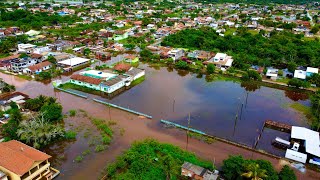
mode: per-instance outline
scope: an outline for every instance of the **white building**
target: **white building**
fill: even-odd
[[[278,69],[270,68],[267,69],[266,77],[271,79],[275,79],[273,80],[277,79],[278,75],[278,71],[280,71]]]
[[[227,54],[223,53],[217,53],[214,58],[214,61],[217,62],[225,60],[225,59],[227,56]]]
[[[73,68],[81,65],[88,64],[90,61],[90,59],[83,58],[77,57],[73,57],[75,58],[72,58],[58,62],[58,66],[59,65],[66,68]]]
[[[144,69],[140,69],[132,67],[131,67],[127,73],[125,74],[128,75],[130,77],[130,81],[133,81],[141,77],[145,76],[145,71]]]
[[[179,60],[183,55],[184,57],[184,53],[185,54],[183,49],[173,49],[168,52],[168,57],[172,58],[174,61]]]
[[[156,25],[154,24],[148,24],[147,27],[149,29],[155,29]]]
[[[298,158],[302,160],[298,162],[302,162],[305,158],[306,155],[308,157],[305,159],[309,160],[308,162],[318,161],[319,160],[316,160],[320,158],[320,143],[319,132],[314,131],[304,127],[292,126],[291,135],[291,140],[297,143],[299,143],[300,146],[298,150],[300,154],[294,153],[290,153],[295,155],[297,157],[292,157],[292,155],[291,154],[289,160],[290,159],[297,161],[299,161],[295,158]],[[306,154],[305,156],[303,155],[301,154]]]
[[[296,78],[304,80],[306,79],[306,76],[307,72],[302,70],[295,70],[294,74],[294,78]]]
[[[52,49],[48,46],[44,46],[42,47],[38,47],[34,48],[33,53],[37,54],[41,54],[45,52],[50,52],[51,50]]]
[[[36,45],[28,44],[18,44],[18,52],[21,53],[25,53],[29,54],[33,52],[36,47]]]

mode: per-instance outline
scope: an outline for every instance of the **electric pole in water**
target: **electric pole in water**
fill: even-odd
[[[188,150],[188,142],[189,136],[190,122],[190,114],[189,112],[188,119],[188,127],[186,135],[187,135],[187,139],[186,150]]]

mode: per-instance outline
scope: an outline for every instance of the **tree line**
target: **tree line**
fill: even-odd
[[[227,35],[223,37],[217,34],[214,29],[208,27],[204,27],[197,29],[186,29],[165,37],[161,45],[179,48],[197,49],[216,52],[223,52],[233,56],[234,62],[234,66],[242,69],[246,69],[252,65],[286,67],[288,63],[292,62],[300,66],[305,66],[320,67],[320,44],[319,40],[312,40],[306,39],[300,34],[294,34],[290,32],[278,32],[274,31],[270,32],[269,37],[264,36],[266,32],[260,31],[260,34],[252,34],[245,28],[238,28],[235,35]]]

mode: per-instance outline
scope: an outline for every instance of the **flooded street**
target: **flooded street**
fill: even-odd
[[[108,150],[98,153],[92,152],[79,163],[73,162],[77,155],[89,148],[84,133],[85,129],[90,129],[93,137],[96,130],[86,117],[79,116],[64,119],[66,128],[78,128],[77,140],[73,142],[61,142],[49,147],[46,151],[55,157],[61,157],[52,164],[62,172],[58,179],[96,179],[107,162],[111,162],[120,154],[129,147],[132,142],[150,137],[185,148],[185,132],[173,129],[165,129],[158,120],[163,119],[186,125],[189,112],[191,116],[191,124],[192,128],[198,129],[210,134],[252,146],[261,130],[264,121],[268,119],[295,125],[308,126],[304,116],[289,107],[291,103],[297,102],[305,105],[309,105],[308,95],[288,90],[282,90],[261,86],[252,87],[240,82],[222,81],[206,82],[205,77],[197,78],[197,75],[163,68],[156,70],[145,65],[140,66],[146,70],[146,81],[128,90],[108,101],[118,105],[136,110],[154,117],[153,119],[143,119],[135,115],[117,109],[111,108],[109,113],[109,108],[104,105],[93,102],[92,99],[85,99],[54,90],[51,84],[45,84],[41,82],[23,80],[17,77],[0,73],[1,77],[7,82],[16,86],[16,90],[27,94],[32,98],[41,94],[56,97],[63,106],[64,114],[73,109],[81,109],[85,111],[91,116],[116,121],[118,125],[114,125],[115,137]],[[249,158],[261,158],[268,159],[277,167],[278,160],[220,142],[208,144],[192,139],[190,143],[189,149],[202,157],[213,160],[219,166],[229,154],[240,154]],[[288,134],[269,129],[265,129],[257,148],[280,155],[285,152],[273,148],[270,141],[277,136],[287,139]],[[305,178],[308,179],[318,178],[318,174],[312,173]],[[124,136],[119,135],[119,128],[125,128]],[[62,80],[69,79],[63,75]]]

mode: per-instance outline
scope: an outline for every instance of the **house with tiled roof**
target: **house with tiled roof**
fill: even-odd
[[[73,74],[70,79],[70,83],[76,84],[77,85],[89,88],[96,90],[100,90],[100,83],[104,80],[97,78],[95,78],[91,77],[78,74]]]
[[[37,74],[43,71],[50,69],[52,67],[52,63],[48,61],[44,61],[44,62],[39,63],[28,67],[24,69],[23,68],[23,73],[28,74]]]
[[[15,140],[10,140],[12,141],[4,142],[0,143],[0,171],[4,174],[10,179],[14,180],[27,179],[33,180],[34,179],[52,179],[56,177],[59,173],[59,171],[51,167],[50,161],[48,161],[51,156],[47,154],[37,150],[27,145]]]
[[[7,57],[1,58],[0,59],[0,69],[5,70],[9,70],[11,67],[11,61],[16,60],[18,60],[20,55],[18,54],[10,56]]]

